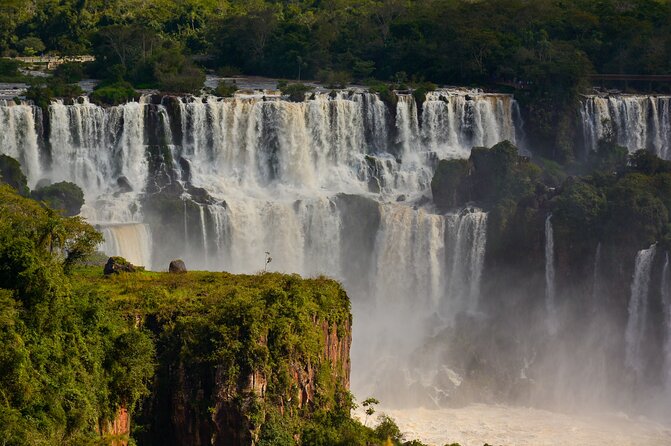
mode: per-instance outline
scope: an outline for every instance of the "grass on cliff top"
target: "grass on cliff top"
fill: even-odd
[[[347,335],[351,321],[350,302],[339,282],[325,278],[304,279],[297,275],[266,273],[255,275],[239,275],[217,272],[190,272],[179,274],[152,272],[123,273],[104,277],[100,268],[82,268],[73,273],[72,286],[77,291],[93,290],[126,319],[141,321],[160,337],[184,339],[182,353],[189,362],[214,365],[223,362],[240,366],[247,370],[273,370],[287,359],[300,358],[317,361],[324,348],[321,329],[316,326],[326,321],[331,328],[335,323],[339,337]]]
[[[214,272],[194,271],[178,274],[145,271],[104,276],[101,268],[83,267],[77,269],[72,276],[74,288],[93,287],[102,295],[118,306],[138,315],[150,313],[168,317],[173,312],[199,311],[227,300],[245,297],[258,301],[268,308],[280,303],[290,307],[300,307],[312,316],[339,325],[350,320],[350,301],[341,285],[336,281],[325,277],[303,278],[296,274],[264,273],[253,275],[238,275],[225,272]]]

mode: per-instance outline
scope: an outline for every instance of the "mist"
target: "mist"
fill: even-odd
[[[323,274],[341,280],[348,292],[353,306],[352,391],[359,400],[375,395],[389,409],[449,409],[476,403],[501,404],[571,412],[622,412],[667,422],[671,404],[671,288],[668,253],[655,245],[634,251],[593,243],[589,252],[576,253],[554,230],[550,212],[532,228],[522,228],[524,241],[514,250],[489,249],[501,245],[500,233],[489,227],[489,214],[476,206],[442,212],[432,203],[430,184],[438,159],[468,157],[473,146],[490,146],[505,140],[523,146],[522,122],[516,101],[509,95],[484,93],[474,90],[448,89],[431,92],[419,109],[412,95],[399,95],[397,104],[390,104],[367,92],[316,93],[309,102],[291,103],[268,91],[228,99],[145,96],[138,102],[105,109],[86,102],[51,104],[48,116],[32,105],[0,104],[0,148],[21,162],[31,187],[41,182],[73,181],[83,189],[87,200],[81,214],[105,233],[104,253],[123,256],[150,269],[165,270],[172,259],[182,257],[189,269],[253,273],[265,269],[265,251],[271,255],[270,270],[313,276]],[[601,114],[631,105],[631,99],[610,98],[607,106],[593,98],[584,105],[585,146],[592,144]],[[663,132],[654,119],[641,118],[648,135]],[[668,141],[642,136],[657,145],[657,153],[668,154]],[[625,135],[626,121],[617,135]]]

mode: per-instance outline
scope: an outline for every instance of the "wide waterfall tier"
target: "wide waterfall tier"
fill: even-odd
[[[671,159],[671,96],[612,95],[614,96],[588,96],[583,99],[581,113],[585,145],[588,150],[596,150],[599,140],[603,138],[614,138],[619,144],[628,148],[630,152],[642,149],[646,149],[665,159]]]
[[[510,96],[482,94],[476,91],[441,90],[429,94],[426,101],[418,107],[411,95],[400,95],[394,108],[382,102],[377,95],[359,91],[319,94],[302,103],[294,103],[264,95],[243,95],[233,98],[169,98],[143,97],[140,102],[105,108],[94,105],[82,98],[73,104],[53,103],[44,118],[39,108],[11,103],[0,104],[0,132],[3,152],[20,159],[33,187],[40,179],[73,181],[82,187],[90,204],[101,198],[117,209],[96,215],[104,206],[93,206],[88,216],[97,220],[136,221],[141,218],[138,210],[127,203],[115,205],[120,192],[142,193],[153,173],[147,158],[153,147],[168,146],[172,150],[174,168],[180,170],[179,179],[204,187],[211,193],[257,193],[264,189],[285,189],[289,194],[320,191],[360,193],[365,192],[396,194],[418,193],[427,189],[435,161],[440,158],[468,155],[473,145],[492,145],[503,140],[515,141],[515,102]],[[188,178],[179,165],[180,161],[188,166]]]
[[[54,102],[43,115],[37,107],[8,103],[0,105],[0,133],[4,143],[1,150],[19,159],[34,188],[39,182],[73,181],[83,188],[86,201],[82,214],[104,231],[106,254],[127,256],[133,263],[164,270],[171,259],[182,258],[190,270],[202,269],[252,273],[267,269],[309,275],[326,274],[342,281],[354,301],[356,339],[353,348],[353,374],[364,377],[376,352],[414,374],[411,357],[433,331],[452,324],[460,314],[476,315],[479,310],[480,283],[484,264],[487,214],[474,209],[451,215],[437,214],[428,199],[433,171],[439,158],[468,156],[473,146],[491,146],[503,140],[516,141],[516,104],[512,97],[465,90],[441,90],[430,93],[421,105],[410,94],[400,94],[394,103],[383,102],[377,95],[362,91],[344,91],[333,94],[316,93],[300,104],[264,94],[240,95],[232,98],[144,96],[140,101],[105,109],[82,99],[73,104]],[[448,392],[440,378],[423,377],[424,395],[434,399],[436,390]],[[386,375],[384,386],[404,385],[408,383]],[[379,343],[366,342],[367,337],[378,339]],[[273,259],[266,265],[266,251]]]

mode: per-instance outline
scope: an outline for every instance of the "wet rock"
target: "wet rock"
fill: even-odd
[[[117,179],[117,186],[119,187],[120,191],[125,193],[127,192],[131,192],[133,191],[133,187],[131,185],[129,180],[124,176],[122,176]]]
[[[117,274],[121,272],[135,272],[141,269],[132,264],[122,257],[116,256],[114,257],[110,257],[104,267],[104,274],[106,275]]]
[[[186,273],[187,271],[184,261],[180,259],[175,259],[170,262],[169,267],[169,272],[172,273]]]

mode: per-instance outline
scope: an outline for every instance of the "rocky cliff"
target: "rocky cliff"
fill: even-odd
[[[318,410],[348,410],[350,374],[351,317],[348,297],[337,282],[323,278],[309,279],[270,273],[253,276],[237,276],[225,273],[206,273],[191,272],[183,274],[133,273],[101,279],[100,288],[118,303],[119,309],[154,334],[157,354],[157,370],[149,396],[134,416],[135,437],[141,444],[182,445],[257,445],[265,436],[264,424],[275,414],[286,420],[286,433],[296,438],[300,435],[301,423]],[[128,433],[129,420],[122,426],[111,425],[103,431],[114,435]]]

